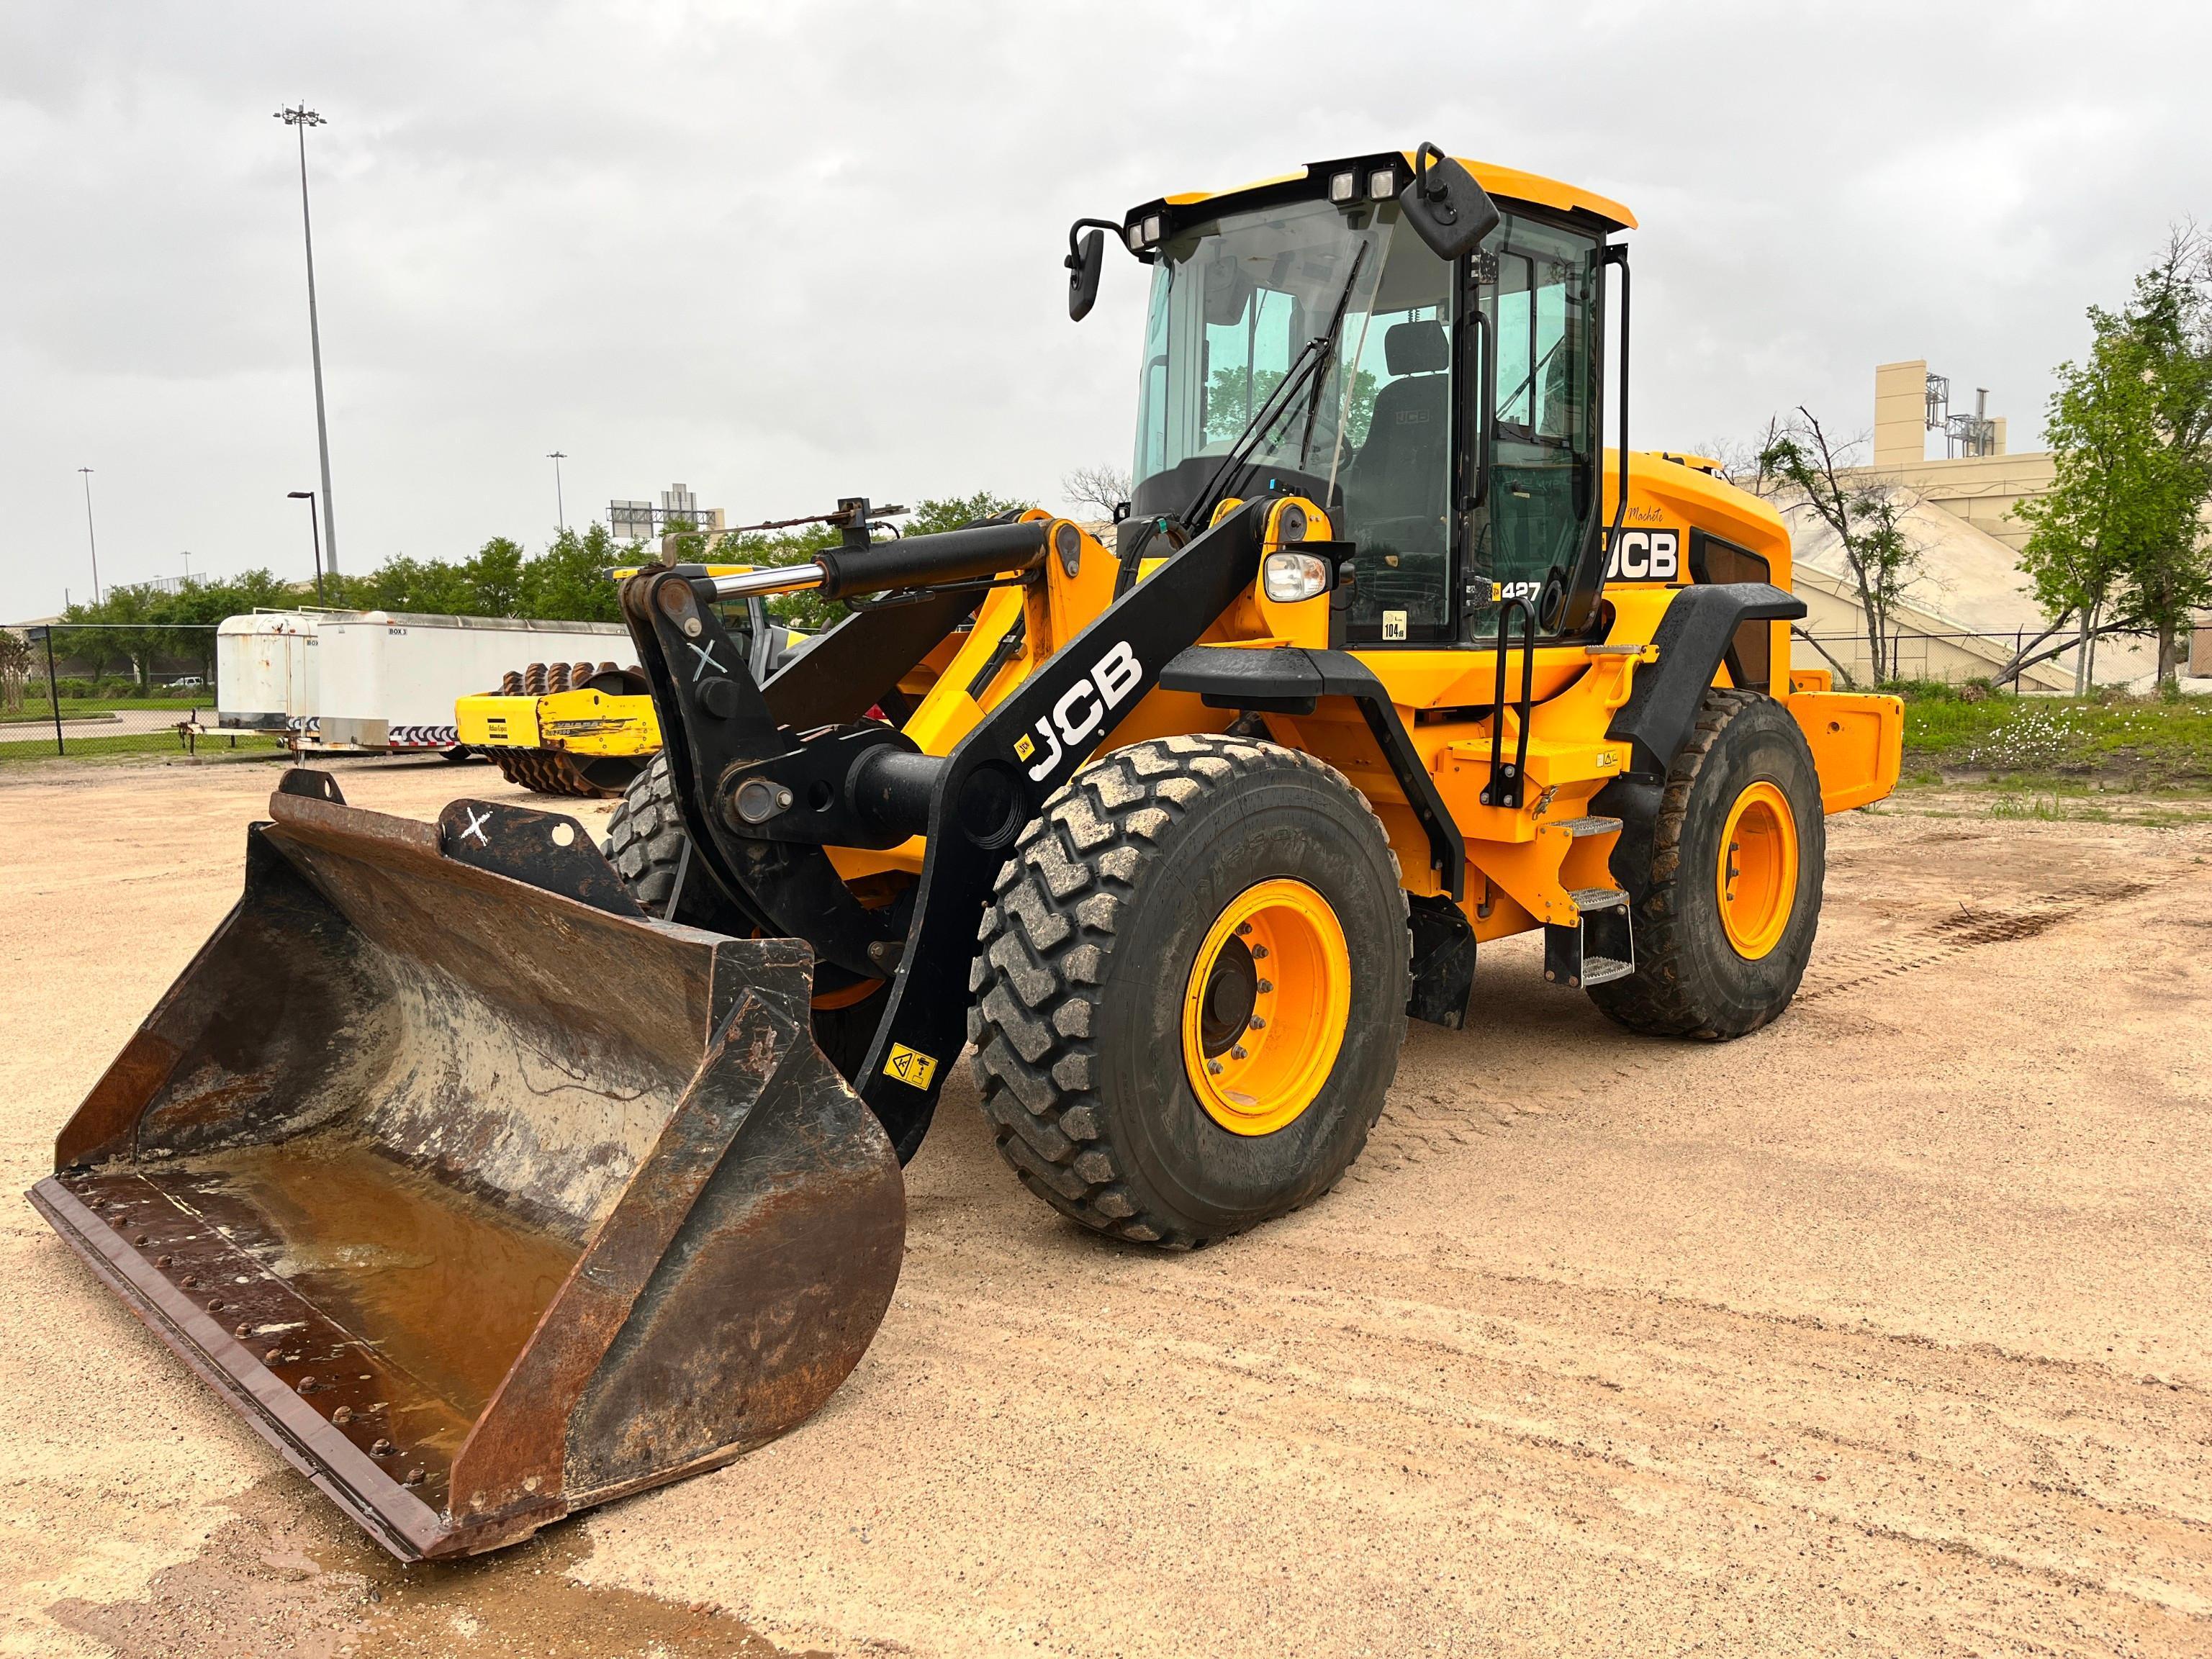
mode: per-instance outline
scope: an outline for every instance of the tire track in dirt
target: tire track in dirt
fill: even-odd
[[[2170,872],[2158,879],[2090,884],[2061,891],[2031,894],[2003,906],[1969,907],[1917,925],[1909,933],[1826,954],[1817,950],[1797,995],[1800,1000],[1818,1000],[1887,979],[1940,965],[1981,947],[2030,939],[2093,910],[2100,910],[2151,892],[2175,878]]]
[[[2212,1463],[2203,1392],[2168,1379],[1977,1344],[1946,1345],[1905,1332],[1493,1270],[1437,1249],[1414,1261],[1349,1255],[1334,1238],[1324,1248],[1238,1249],[1237,1263],[1168,1279],[1115,1273],[1108,1348],[1095,1310],[994,1293],[989,1316],[933,1285],[906,1294],[928,1321],[932,1369],[970,1376],[1016,1356],[1021,1382],[989,1408],[1019,1419],[1026,1398],[1081,1397],[1118,1416],[1116,1396],[1141,1395],[1146,1430],[1162,1454],[1194,1443],[1231,1443],[1243,1467],[1330,1480],[1339,1506],[1425,1509],[1444,1492],[1483,1492],[1485,1526],[1528,1540],[1564,1527],[1579,1553],[1624,1554],[1677,1574],[1772,1573],[1771,1533],[1824,1543],[1836,1595],[1866,1601],[1870,1624],[1896,1638],[1975,1624],[2009,1650],[2109,1651],[2078,1637],[2083,1625],[2163,1631],[2148,1650],[2194,1651],[2212,1640]],[[1663,1513],[1668,1541],[1656,1547],[1646,1522]],[[1970,1564],[1978,1581],[1961,1585],[1949,1564]]]

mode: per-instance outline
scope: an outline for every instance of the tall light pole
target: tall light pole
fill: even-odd
[[[307,128],[325,124],[319,114],[300,105],[276,112],[276,118],[298,131],[303,227],[310,319],[311,344],[321,478],[322,542],[327,547],[329,568],[336,574],[337,564],[325,398],[319,348],[319,320],[313,267],[304,139]]]
[[[563,452],[550,452],[547,458],[554,463],[556,489],[556,519],[560,530],[565,532],[566,529],[564,504],[562,501],[560,464],[566,458]]]
[[[181,552],[180,556],[185,564],[185,580],[187,584],[191,582],[190,561],[191,556],[188,550]]]
[[[319,605],[325,604],[322,546],[321,538],[315,511],[315,494],[312,491],[288,491],[288,499],[304,500],[309,503],[311,530],[314,537],[314,551],[316,588]]]
[[[78,470],[82,477],[87,507],[88,535],[95,595],[94,599],[95,608],[100,604],[100,589],[97,568],[96,537],[94,533],[92,500],[90,490],[90,478],[94,469],[81,466]]]

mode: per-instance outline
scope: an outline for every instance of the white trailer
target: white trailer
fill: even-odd
[[[456,746],[455,703],[459,697],[496,689],[504,672],[536,662],[630,663],[635,657],[626,628],[619,624],[366,611],[320,617],[315,629],[316,719],[294,741],[303,750],[347,752],[449,750]]]
[[[263,610],[224,619],[218,629],[216,656],[217,729],[237,731],[306,731],[319,712],[317,702],[318,629],[320,622],[352,612]]]

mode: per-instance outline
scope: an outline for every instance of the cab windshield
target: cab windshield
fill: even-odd
[[[1303,494],[1325,507],[1340,536],[1358,547],[1354,629],[1378,638],[1413,641],[1445,637],[1452,623],[1448,556],[1453,341],[1452,271],[1405,224],[1395,202],[1345,209],[1313,200],[1237,212],[1189,228],[1162,245],[1155,267],[1140,383],[1133,508],[1139,515],[1188,514],[1309,343],[1324,336],[1342,307],[1334,343],[1318,380],[1267,421],[1239,475],[1221,480],[1220,494],[1244,496],[1273,489]]]

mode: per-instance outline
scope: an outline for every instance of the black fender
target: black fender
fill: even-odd
[[[1629,775],[1662,785],[1672,763],[1691,738],[1705,692],[1710,689],[1739,626],[1745,622],[1801,619],[1808,614],[1803,600],[1765,582],[1688,586],[1675,592],[1650,642],[1658,648],[1657,660],[1637,669],[1630,696],[1608,726],[1607,737],[1632,745]]]

